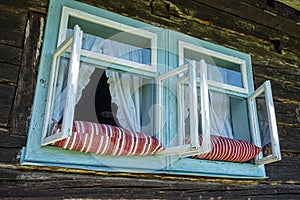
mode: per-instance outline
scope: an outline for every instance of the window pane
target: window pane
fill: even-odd
[[[79,74],[77,93],[74,120],[85,121],[112,125],[135,131],[149,135],[153,135],[153,99],[154,97],[152,80],[136,76],[115,71],[109,71],[83,64],[82,62]]]
[[[83,39],[83,49],[94,52],[112,56],[114,57],[132,61],[139,63],[150,65],[151,63],[151,41],[149,38],[143,37],[130,33],[119,30],[115,27],[107,26],[102,24],[98,24],[81,19],[69,16],[68,27],[70,29],[77,24],[81,27],[84,33]],[[68,34],[71,32],[68,29]]]
[[[258,96],[257,96],[255,100],[257,112],[258,121],[259,131],[260,135],[259,136],[261,140],[261,147],[263,147],[263,151],[264,157],[265,157],[272,154],[271,138],[270,137],[271,134],[270,129],[270,125],[269,123],[267,109],[266,104],[265,93],[262,93]]]
[[[209,91],[210,109],[210,121],[211,135],[216,135],[234,139],[237,139],[246,141],[251,142],[250,127],[248,116],[247,100],[243,98],[239,98],[222,93]]]
[[[167,147],[171,146],[180,146],[194,143],[192,140],[196,134],[191,132],[191,123],[196,123],[196,126],[198,126],[198,130],[197,135],[202,133],[201,124],[201,118],[199,118],[201,101],[199,97],[197,100],[199,104],[197,109],[198,115],[197,119],[191,118],[192,106],[191,101],[190,86],[187,71],[180,76],[182,77],[174,76],[162,81],[162,91],[163,95],[168,98],[163,98],[163,109],[162,120],[164,125],[170,124],[170,126],[163,126],[163,132],[168,133],[169,140],[167,142]],[[191,150],[190,148],[185,150]],[[197,89],[200,91],[200,88]]]
[[[208,80],[211,80],[217,82],[235,86],[238,87],[244,87],[243,85],[241,69],[240,64],[235,63],[215,57],[197,52],[188,49],[184,49],[184,54],[185,62],[187,62],[191,60],[200,61],[198,60],[204,59],[207,64]]]
[[[64,109],[66,104],[67,92],[68,73],[70,61],[69,56],[69,54],[65,53],[59,58],[58,65],[58,67],[56,83],[54,83],[55,88],[54,89],[53,110],[51,111],[52,115],[51,120],[48,127],[47,136],[52,135],[58,130],[58,124],[62,124]]]

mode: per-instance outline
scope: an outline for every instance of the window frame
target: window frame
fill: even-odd
[[[156,77],[156,85],[157,89],[156,104],[158,104],[156,111],[156,129],[158,132],[158,140],[163,141],[165,133],[164,133],[162,125],[163,119],[163,115],[161,106],[163,106],[163,81],[176,76],[180,79],[177,84],[177,96],[179,100],[178,107],[178,113],[177,115],[178,119],[177,124],[178,122],[178,145],[167,147],[156,155],[179,155],[183,157],[191,156],[197,154],[208,153],[211,149],[210,137],[209,120],[209,111],[208,92],[207,81],[206,64],[202,59],[200,62],[192,62],[178,67],[161,74]],[[184,125],[184,106],[182,105],[184,102],[184,94],[182,88],[183,83],[187,81],[189,85],[190,107],[190,112],[191,118],[195,121],[190,121],[190,128],[191,136],[190,134],[191,144],[185,144],[185,132],[183,127]],[[199,132],[198,127],[192,122],[198,121],[197,98],[197,71],[200,75],[200,92],[201,104],[200,106],[203,113],[201,117],[201,121],[203,129],[203,138],[202,145],[200,145],[198,137]],[[184,72],[188,74],[184,76],[181,76]]]
[[[266,164],[281,160],[281,155],[280,150],[278,133],[275,113],[274,106],[270,81],[266,81],[259,87],[249,96],[248,100],[249,112],[251,120],[250,120],[252,136],[255,144],[258,146],[262,146],[260,140],[261,142],[260,134],[258,116],[257,116],[255,99],[261,94],[264,93],[265,95],[265,103],[267,114],[268,122],[270,130],[270,134],[272,154],[268,155],[267,157],[263,157],[262,153],[256,156],[254,162],[255,160],[255,164]]]
[[[221,83],[221,85],[209,80],[207,82],[209,86],[209,91],[217,91],[222,93],[231,95],[237,97],[245,98],[247,100],[248,108],[248,116],[250,124],[250,133],[254,144],[261,147],[260,136],[258,125],[258,117],[255,110],[256,106],[254,102],[253,102],[257,96],[264,92],[266,96],[266,103],[268,122],[270,125],[270,136],[271,140],[272,154],[266,157],[261,153],[254,158],[254,165],[262,165],[271,163],[277,161],[281,160],[281,155],[280,150],[278,133],[277,129],[275,113],[272,95],[271,84],[269,80],[264,83],[254,91],[254,84],[252,76],[252,70],[251,63],[248,57],[244,55],[240,52],[235,52],[232,50],[220,47],[216,45],[209,46],[206,42],[204,42],[188,37],[182,37],[173,32],[171,33],[173,38],[176,37],[178,42],[178,63],[180,64],[184,63],[184,48],[186,48],[197,53],[201,53],[214,56],[224,60],[232,62],[241,64],[241,71],[243,79],[243,85],[245,85],[245,88],[240,88]]]
[[[67,38],[62,42],[60,44],[54,52],[52,60],[50,76],[49,83],[50,86],[48,90],[47,98],[43,128],[41,145],[43,146],[48,144],[65,138],[71,135],[74,113],[75,101],[75,96],[77,88],[77,79],[78,79],[80,56],[82,40],[83,33],[78,25],[76,25],[73,30],[73,32],[70,37]],[[52,113],[55,95],[54,90],[57,80],[58,71],[59,63],[59,58],[71,47],[70,63],[70,67],[68,73],[67,93],[66,96],[67,100],[65,106],[64,119],[67,119],[63,121],[61,131],[47,137],[47,130],[49,126],[50,118],[50,114]]]
[[[57,45],[59,45],[65,40],[67,31],[68,22],[70,16],[78,18],[98,25],[102,25],[128,33],[149,39],[151,44],[151,63],[150,65],[138,63],[131,61],[119,58],[116,61],[116,58],[112,56],[94,52],[83,49],[81,51],[82,56],[89,60],[98,60],[104,62],[111,63],[112,60],[114,60],[114,65],[108,66],[111,68],[120,68],[117,66],[125,66],[129,68],[133,68],[139,70],[152,73],[157,73],[157,35],[149,31],[134,27],[102,17],[98,16],[85,12],[75,9],[69,7],[63,6],[62,11]]]
[[[249,84],[247,75],[246,64],[245,60],[238,58],[239,57],[230,56],[226,54],[206,48],[190,43],[179,40],[178,43],[178,47],[179,65],[182,65],[184,62],[184,49],[187,49],[197,53],[200,53],[205,55],[210,56],[226,61],[240,65],[240,69],[242,77],[242,81],[243,87],[239,87],[223,83],[220,83],[216,81],[210,80],[207,81],[209,86],[219,88],[224,90],[228,90],[240,93],[247,94],[248,94],[249,91],[248,86]]]
[[[32,115],[31,119],[26,147],[23,148],[20,161],[22,165],[54,166],[58,167],[77,168],[90,170],[124,172],[151,173],[165,174],[207,176],[214,177],[257,179],[266,178],[264,165],[255,165],[251,163],[234,163],[217,161],[190,159],[192,158],[183,158],[177,155],[171,156],[116,157],[108,156],[93,155],[80,152],[70,151],[56,147],[50,146],[41,147],[41,141],[43,125],[40,121],[44,116],[46,103],[51,62],[53,52],[57,47],[57,39],[59,35],[61,16],[63,6],[76,9],[133,27],[146,29],[157,35],[157,74],[165,72],[178,66],[178,43],[173,41],[179,41],[181,37],[185,38],[189,38],[186,42],[196,39],[180,33],[176,33],[172,31],[159,28],[100,9],[80,2],[68,0],[51,0],[49,6],[42,53],[40,63],[38,78],[32,111]],[[229,55],[233,54],[240,58],[245,58],[249,91],[252,91],[252,73],[250,57],[249,55],[197,39],[195,40],[202,44],[204,48],[212,46],[212,50],[225,54],[229,51]],[[148,71],[143,71],[144,76],[154,77],[155,73]],[[114,68],[119,69],[125,66],[120,64]],[[107,62],[97,61],[99,65]]]

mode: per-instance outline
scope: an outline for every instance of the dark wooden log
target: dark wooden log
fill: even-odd
[[[26,144],[26,136],[10,135],[9,133],[9,129],[1,128],[0,131],[0,147],[13,148],[21,148],[25,146]]]
[[[19,65],[20,63],[22,51],[22,49],[14,47],[1,44],[0,45],[0,53],[1,51],[0,58],[0,63],[4,63],[3,62],[11,64]]]
[[[19,161],[20,151],[21,153],[21,148],[14,148],[10,147],[6,148],[4,147],[0,147],[0,163],[4,163],[17,164]]]
[[[299,197],[300,185],[292,180],[284,181],[273,181],[269,180],[255,181],[250,181],[206,178],[166,176],[162,175],[128,174],[107,174],[107,176],[92,174],[73,174],[53,172],[44,172],[15,169],[7,167],[8,168],[0,168],[0,198],[90,198],[113,199],[222,199],[267,199],[276,197],[276,199],[296,199]]]
[[[5,63],[0,63],[0,83],[7,83],[16,86],[19,70],[19,66]]]
[[[281,125],[278,125],[278,130],[280,142],[280,146],[282,151],[289,152],[300,152],[300,144],[299,146],[300,141],[299,132],[300,132],[300,128],[298,127],[289,126],[285,124]]]
[[[300,158],[299,153],[293,154],[286,154],[284,153],[281,161],[273,163],[266,165],[266,167],[267,175],[271,178],[268,180],[277,181],[292,181],[290,182],[297,181],[295,184],[299,184],[300,171],[299,166],[300,165],[296,163],[300,163]],[[300,141],[298,139],[298,145]]]
[[[37,74],[39,63],[39,58],[41,50],[41,45],[43,36],[44,22],[45,16],[37,13],[31,12],[29,16],[26,31],[29,33],[25,39],[24,43],[24,47],[22,56],[22,60],[18,82],[17,87],[16,96],[13,109],[13,114],[11,126],[11,135],[27,135],[27,133],[30,121],[31,108],[33,100],[36,82],[37,78]]]
[[[273,13],[271,9],[270,10],[260,9],[254,6],[247,2],[233,1],[235,0],[224,1],[223,0],[221,4],[219,1],[199,0],[195,0],[195,1],[209,6],[226,12],[239,17],[241,19],[245,19],[250,20],[256,23],[267,27],[271,27],[275,30],[280,30],[280,31],[295,37],[299,37],[300,27],[296,25],[296,21],[287,18]],[[231,24],[236,24],[233,20]],[[261,34],[265,34],[262,31]],[[178,2],[175,3],[178,5]]]
[[[1,84],[0,85],[0,113],[1,111],[0,118],[0,127],[2,126],[7,127],[10,119],[10,117],[13,101],[14,96],[15,92],[15,87],[7,85]]]
[[[0,31],[0,39],[1,37],[0,43],[17,47],[22,48],[24,35],[24,32],[26,24],[27,10],[21,9],[17,7],[13,7],[2,5],[0,4],[1,15],[0,16],[0,27],[2,27],[2,31]]]

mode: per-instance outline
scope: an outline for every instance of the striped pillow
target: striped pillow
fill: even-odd
[[[135,156],[152,155],[159,151],[161,151],[163,148],[160,142],[156,139],[154,137],[136,132],[132,132],[128,130],[121,128],[109,125],[80,121],[75,121],[73,124],[73,128],[72,135],[67,138],[53,143],[52,145],[70,150],[74,150],[87,153],[91,153],[103,155],[124,156]]]
[[[253,144],[250,143],[246,141],[232,139],[219,136],[211,135],[211,151],[207,153],[194,155],[192,158],[204,159],[213,160],[225,161],[236,162],[245,162],[253,158],[257,155],[262,151],[262,149]],[[200,144],[202,144],[202,135],[199,135]]]

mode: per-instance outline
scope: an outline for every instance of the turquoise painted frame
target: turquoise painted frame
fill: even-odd
[[[111,171],[127,171],[134,172],[157,171],[164,171],[166,164],[166,158],[162,157],[149,156],[137,157],[119,157],[101,156],[66,150],[59,148],[49,146],[41,147],[41,137],[45,107],[52,54],[56,48],[62,9],[63,6],[77,9],[121,23],[138,28],[145,28],[150,29],[156,33],[163,32],[163,30],[125,17],[72,0],[52,0],[50,2],[44,39],[43,48],[41,56],[38,78],[32,110],[32,116],[30,124],[26,148],[23,149],[21,160],[21,164],[40,165],[66,167],[71,167],[89,169]],[[157,49],[161,50],[165,49],[164,34],[158,34],[159,45]],[[158,63],[164,63],[164,55],[162,58],[159,54],[157,59]],[[154,74],[143,74],[143,75],[153,77],[156,75]],[[101,63],[100,64],[105,65],[105,63]]]
[[[264,165],[256,165],[252,163],[239,163],[203,160],[200,160],[188,158],[181,158],[178,156],[170,156],[167,161],[168,169],[173,173],[180,174],[184,174],[195,175],[200,174],[205,176],[224,177],[230,178],[234,177],[245,178],[265,178],[266,176]],[[253,79],[251,59],[250,55],[245,53],[241,52],[218,45],[196,38],[177,32],[169,30],[167,36],[170,42],[168,44],[168,50],[169,54],[168,59],[168,69],[172,69],[178,67],[180,64],[179,59],[179,41],[188,43],[202,47],[206,49],[214,51],[230,56],[238,58],[246,62],[246,72],[248,87],[248,94],[233,91],[220,89],[213,87],[209,87],[210,90],[219,91],[227,94],[232,95],[243,98],[248,98],[254,90],[254,84]],[[167,127],[168,133],[167,132],[168,137],[167,140],[172,140],[170,139],[176,138],[176,129],[172,126]],[[172,105],[169,104],[173,103],[169,101],[167,107],[172,110]]]
[[[188,158],[180,158],[177,156],[152,156],[118,157],[94,155],[80,152],[65,150],[57,147],[49,146],[41,147],[40,143],[41,139],[45,106],[46,100],[52,53],[56,47],[62,6],[66,6],[96,15],[106,18],[138,28],[149,27],[156,31],[158,43],[158,56],[157,60],[158,74],[178,66],[177,40],[183,39],[187,41],[191,41],[204,47],[226,54],[233,55],[245,60],[247,63],[247,72],[249,84],[249,92],[254,91],[250,56],[246,54],[239,52],[217,45],[187,36],[183,34],[159,28],[131,19],[85,4],[71,0],[51,0],[50,2],[45,33],[35,94],[30,125],[26,147],[23,148],[21,159],[21,165],[28,165],[52,166],[93,170],[123,172],[151,173],[189,175],[235,178],[249,178],[254,179],[266,177],[265,172],[264,165],[255,165],[251,163],[235,163],[192,159]],[[173,128],[170,123],[166,129],[168,132],[168,140],[173,137],[172,132]],[[171,109],[172,105],[170,104],[166,107]]]

